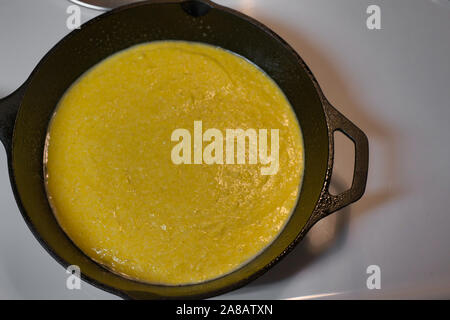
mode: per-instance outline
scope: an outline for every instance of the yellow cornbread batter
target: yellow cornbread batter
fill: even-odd
[[[289,218],[298,197],[303,171],[303,145],[299,125],[287,99],[275,83],[259,69],[241,57],[219,48],[201,44],[175,41],[164,41],[139,45],[114,55],[89,70],[64,95],[50,124],[44,160],[47,192],[57,220],[66,233],[85,254],[112,271],[140,281],[173,285],[202,282],[229,273],[256,256],[275,239]],[[194,121],[202,121],[204,129],[215,128],[225,133],[228,128],[256,129],[279,129],[279,169],[275,175],[261,175],[262,164],[174,164],[170,156],[176,142],[171,141],[172,132],[180,127],[193,131]]]

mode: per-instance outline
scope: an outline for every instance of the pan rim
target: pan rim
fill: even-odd
[[[274,259],[256,272],[247,277],[216,290],[209,291],[199,294],[195,294],[187,296],[180,296],[166,297],[156,296],[156,298],[175,299],[185,298],[189,299],[206,298],[216,296],[239,288],[245,285],[259,277],[270,269],[289,253],[303,238],[306,233],[317,221],[315,221],[316,212],[320,207],[326,186],[329,180],[332,164],[331,154],[329,145],[328,152],[328,164],[322,188],[320,195],[316,201],[314,209],[310,214],[305,224],[299,232],[297,237]],[[175,0],[162,2],[150,0],[131,4],[119,7],[98,16],[83,24],[80,29],[72,31],[57,43],[47,52],[34,69],[24,84],[24,91],[16,118],[16,123],[22,108],[22,103],[27,94],[28,88],[32,82],[35,75],[43,64],[51,57],[55,49],[68,41],[78,33],[83,31],[83,29],[107,17],[116,13],[136,7],[151,5],[179,4],[185,2]],[[302,69],[306,72],[316,91],[319,97],[328,131],[328,118],[324,108],[324,103],[326,99],[317,81],[309,68],[298,53],[282,38],[269,28],[260,22],[238,11],[225,7],[219,5],[213,4],[214,8],[231,14],[252,24],[277,40],[282,47],[295,55],[297,61]],[[50,255],[54,259],[66,269],[70,264],[58,255],[50,245],[45,241],[37,230],[24,207],[19,193],[17,188],[14,167],[14,148],[16,136],[16,124],[15,122],[10,150],[7,150],[8,156],[8,164],[9,174],[14,195],[20,211],[25,221],[35,237],[41,245]],[[133,293],[138,293],[142,292],[127,291],[107,285],[97,280],[86,275],[82,271],[81,276],[82,280],[103,290],[126,299],[133,299]],[[183,287],[195,286],[199,284],[193,284],[191,285],[183,285]],[[330,138],[328,133],[328,138],[329,144],[333,144]],[[206,2],[202,0],[195,0],[201,2]],[[74,245],[78,250],[78,246]]]

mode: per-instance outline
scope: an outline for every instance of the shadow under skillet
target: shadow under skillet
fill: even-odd
[[[254,291],[257,287],[266,285],[284,280],[292,277],[304,270],[310,265],[325,257],[326,254],[337,250],[345,244],[351,207],[347,207],[324,219],[312,228],[301,242],[294,249],[291,253],[265,274],[247,286],[239,290],[242,293]],[[335,178],[333,189],[340,192],[344,191],[341,184]]]

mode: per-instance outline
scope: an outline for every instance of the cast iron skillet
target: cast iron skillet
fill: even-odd
[[[12,94],[0,101],[0,138],[7,152],[10,178],[16,201],[27,224],[44,248],[63,266],[78,265],[85,281],[121,297],[137,299],[156,299],[205,298],[221,294],[243,286],[264,273],[288,253],[317,221],[359,199],[364,194],[368,169],[368,140],[364,133],[342,115],[327,101],[310,71],[296,52],[276,34],[260,23],[238,12],[215,4],[207,0],[172,1],[147,1],[121,7],[97,17],[71,33],[56,45],[41,61],[24,84]],[[89,68],[115,52],[143,42],[169,39],[203,42],[227,49],[244,56],[267,72],[283,90],[295,110],[303,133],[305,152],[305,166],[304,179],[298,203],[292,217],[279,237],[262,253],[251,262],[232,273],[218,279],[199,284],[182,286],[167,286],[146,284],[126,279],[108,271],[85,256],[68,238],[56,222],[46,196],[43,175],[43,153],[47,126],[59,100],[68,87]],[[352,187],[338,196],[331,195],[328,190],[333,166],[333,135],[336,130],[341,131],[355,143],[355,166]]]

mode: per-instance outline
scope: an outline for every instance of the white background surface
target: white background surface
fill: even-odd
[[[450,146],[450,4],[445,0],[438,4],[430,0],[222,0],[218,3],[238,9],[258,19],[276,31],[296,49],[313,71],[329,100],[342,112],[368,134],[370,142],[370,172],[366,195],[357,203],[320,222],[293,252],[264,276],[246,287],[220,297],[239,299],[278,299],[300,297],[357,298],[450,298]],[[65,288],[66,271],[50,257],[32,236],[17,209],[9,183],[5,152],[0,151],[0,299],[110,299],[115,297],[84,283],[80,291],[70,291]],[[69,31],[66,27],[66,9],[69,3],[63,0],[0,0],[0,97],[9,94],[25,80],[43,55]],[[352,147],[344,140],[338,140],[338,167],[335,181],[341,190],[351,179]],[[371,31],[366,28],[366,10],[369,4],[380,5],[382,12],[382,30]],[[371,291],[366,288],[366,268],[373,264],[381,266],[382,290]],[[82,20],[86,21],[100,13],[82,8]]]

